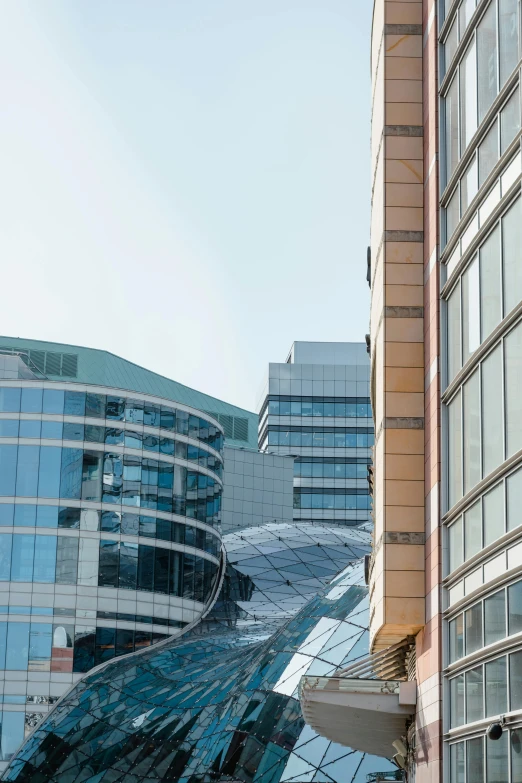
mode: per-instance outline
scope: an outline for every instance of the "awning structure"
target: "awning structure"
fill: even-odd
[[[339,670],[329,677],[305,676],[301,679],[299,692],[304,718],[315,731],[333,741],[357,750],[388,758],[396,753],[392,743],[405,735],[416,704],[416,681],[408,678],[408,664],[413,648],[413,639],[407,638],[398,644],[365,658],[345,669]]]

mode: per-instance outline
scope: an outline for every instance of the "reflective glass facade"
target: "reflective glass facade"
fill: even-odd
[[[184,637],[97,670],[83,679],[31,736],[5,774],[4,780],[66,783],[123,781],[133,783],[148,780],[181,780],[204,783],[219,780],[264,782],[307,781],[364,783],[371,772],[395,769],[388,762],[342,747],[319,736],[304,724],[297,696],[298,681],[303,673],[327,674],[367,653],[368,596],[361,563],[349,564],[369,547],[368,532],[305,524],[272,524],[225,537],[228,565],[220,597],[209,616]],[[342,572],[325,587],[327,581],[342,568]]]
[[[355,343],[305,343],[295,342],[286,364],[269,364],[268,378],[260,404],[259,447],[266,452],[294,456],[294,519],[341,523],[351,525],[361,523],[369,519],[368,467],[371,463],[371,451],[374,444],[374,429],[369,394],[369,359],[364,345]]]
[[[445,74],[440,83],[443,146],[440,201],[444,233],[441,263],[444,334],[442,348],[445,388],[442,394],[447,461],[445,466],[442,523],[446,543],[443,570],[447,600],[443,621],[447,632],[444,646],[445,686],[445,778],[453,783],[501,781],[512,783],[522,779],[520,728],[522,724],[522,706],[520,685],[522,650],[520,635],[522,549],[520,520],[522,428],[519,380],[522,367],[522,326],[520,319],[522,296],[522,246],[520,56],[521,29],[520,4],[517,0],[491,0],[479,3],[469,1],[448,3],[440,23],[440,41]],[[508,716],[500,740],[493,741],[484,736],[487,726]]]
[[[203,413],[147,395],[63,381],[0,379],[0,672],[0,701],[5,716],[0,733],[1,763],[8,762],[14,748],[68,688],[94,666],[163,641],[200,618],[218,587],[221,552],[221,509],[224,437],[221,425]]]

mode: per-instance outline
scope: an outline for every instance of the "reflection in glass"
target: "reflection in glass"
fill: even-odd
[[[464,513],[464,519],[465,553],[465,560],[469,559],[479,551],[482,547],[482,505],[480,499]]]
[[[506,658],[502,657],[493,661],[486,663],[485,668],[486,717],[504,714],[507,710],[507,685]]]
[[[470,670],[465,673],[466,691],[466,724],[483,718],[483,672],[482,665]]]
[[[454,398],[448,406],[448,436],[449,444],[448,453],[448,473],[449,507],[453,506],[462,495],[462,425],[461,402],[461,393],[459,392]]]
[[[464,399],[464,430],[463,434],[464,456],[464,494],[480,481],[481,475],[481,453],[480,430],[480,378],[479,373],[477,369],[463,387]]]
[[[506,411],[505,415],[506,427],[506,458],[522,448],[522,396],[520,392],[520,368],[522,364],[522,325],[518,325],[507,335],[504,341],[505,383],[505,405]]]
[[[450,680],[450,726],[453,728],[464,724],[465,720],[464,699],[464,675],[462,674]]]
[[[478,102],[479,124],[483,120],[498,92],[497,34],[496,3],[489,3],[488,9],[478,25],[476,34],[477,46],[478,76]]]
[[[482,601],[465,611],[466,655],[470,654],[483,647],[483,634]]]
[[[499,484],[484,496],[483,501],[484,533],[484,546],[487,546],[505,533],[504,514],[504,498],[503,485]]]
[[[498,120],[495,120],[491,128],[478,148],[479,168],[479,187],[481,187],[493,170],[499,158],[499,135]]]
[[[477,128],[477,82],[476,59],[475,40],[473,38],[461,62],[459,70],[460,76],[461,131],[461,155],[463,154],[469,143]]]
[[[466,783],[484,783],[484,746],[483,737],[466,741],[466,766],[467,770]]]
[[[505,591],[501,590],[484,600],[484,626],[485,636],[484,643],[487,645],[504,638],[506,635],[506,618]]]
[[[506,213],[502,220],[502,244],[504,279],[504,315],[508,314],[522,299],[522,265],[520,261],[520,249],[522,245],[522,198],[518,198]]]
[[[503,428],[502,383],[502,359],[501,346],[498,346],[486,359],[482,365],[482,411],[483,429],[482,433],[483,475],[486,476],[502,462],[504,457]]]
[[[481,337],[482,341],[491,333],[501,320],[501,274],[500,251],[500,230],[498,225],[480,248],[480,289]]]

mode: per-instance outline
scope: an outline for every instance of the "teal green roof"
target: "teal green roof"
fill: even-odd
[[[51,342],[9,337],[0,337],[0,350],[4,349],[27,352],[32,363],[51,380],[60,380],[112,387],[154,395],[213,414],[224,427],[227,445],[247,446],[257,450],[258,415],[186,386],[140,366],[107,351]]]

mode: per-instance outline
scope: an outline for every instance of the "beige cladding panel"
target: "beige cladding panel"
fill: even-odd
[[[423,543],[381,543],[388,533],[424,535],[425,516],[424,401],[424,200],[422,80],[423,74],[422,3],[415,0],[386,0],[375,3],[372,40],[372,62],[373,74],[372,111],[376,121],[372,128],[373,176],[371,239],[373,280],[371,314],[372,370],[376,431],[374,493],[375,540],[379,547],[374,557],[371,581],[371,615],[370,632],[372,649],[379,649],[421,629],[424,622],[425,556]]]

